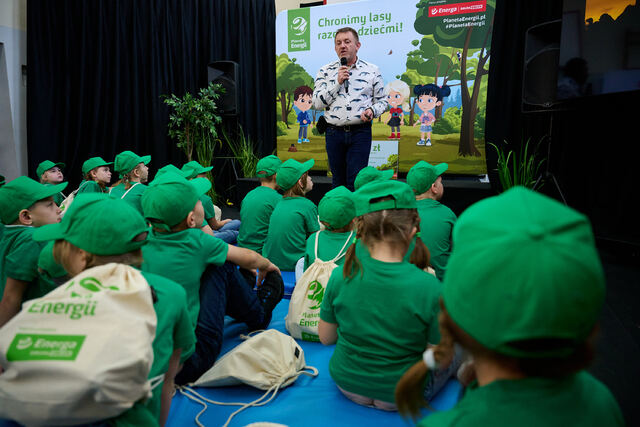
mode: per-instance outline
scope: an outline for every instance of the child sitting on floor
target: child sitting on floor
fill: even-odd
[[[218,220],[216,213],[216,208],[210,196],[204,193],[200,198],[205,214],[205,220],[212,230],[215,236],[230,244],[235,244],[241,224],[239,220],[224,219]],[[204,167],[196,161],[190,161],[182,166],[183,176],[190,180],[196,178],[203,178],[208,179],[206,174],[214,168],[212,166]]]
[[[106,162],[100,157],[92,157],[83,163],[82,168],[82,172],[84,177],[77,191],[78,194],[85,193],[104,193],[108,192],[108,186],[111,180],[111,172],[109,166],[113,164],[113,162]]]
[[[150,155],[140,156],[130,151],[124,151],[116,156],[114,163],[114,170],[119,173],[120,179],[117,185],[113,186],[109,193],[112,198],[119,198],[134,206],[142,216],[141,197],[147,187],[144,185],[148,180],[148,164],[151,159]]]
[[[62,183],[64,180],[64,176],[61,170],[65,167],[65,163],[55,163],[49,160],[45,160],[38,165],[36,173],[41,183],[47,185],[53,185]],[[53,195],[54,202],[59,206],[66,197],[61,191]]]
[[[328,261],[334,259],[340,252],[342,248],[345,248],[352,243],[348,241],[353,237],[353,220],[355,216],[355,205],[353,199],[353,193],[343,186],[340,186],[326,193],[320,202],[318,208],[320,222],[325,226],[325,230],[316,232],[307,239],[304,266],[305,270],[315,261],[317,252],[318,258],[324,261]],[[336,265],[342,265],[344,262],[344,257],[335,261]]]
[[[598,327],[598,320],[605,301],[605,279],[589,222],[583,215],[551,199],[522,187],[517,187],[497,196],[476,203],[462,214],[453,231],[453,249],[444,282],[440,318],[441,342],[405,373],[397,384],[396,397],[399,411],[416,417],[424,404],[422,385],[425,375],[436,366],[446,366],[452,358],[454,341],[473,354],[476,380],[452,410],[432,413],[420,422],[419,426],[543,426],[547,427],[582,426],[623,426],[624,421],[616,401],[606,386],[585,371],[595,355],[594,340]]]
[[[21,176],[8,183],[0,188],[0,220],[5,226],[0,242],[0,328],[18,312],[24,301],[42,296],[45,292],[38,280],[38,257],[44,245],[33,240],[32,236],[35,228],[59,222],[61,211],[51,197],[66,188],[67,183],[45,186],[26,176]]]
[[[60,224],[39,228],[33,239],[40,241],[55,240],[54,257],[72,277],[89,268],[110,263],[118,263],[127,264],[139,268],[142,261],[141,247],[147,242],[148,227],[141,215],[128,203],[100,194],[89,194],[78,196]],[[186,294],[182,287],[169,279],[145,271],[141,273],[153,290],[156,298],[153,305],[157,317],[156,334],[153,343],[153,362],[149,375],[150,379],[164,374],[164,384],[153,389],[153,396],[144,404],[161,426],[165,424],[169,411],[174,384],[174,378],[179,368],[181,355],[188,356],[193,350],[195,343],[195,336],[188,316]],[[137,411],[119,416],[116,425],[134,415]]]
[[[320,229],[317,208],[313,202],[304,197],[313,187],[313,183],[308,173],[315,161],[311,159],[303,164],[293,159],[287,159],[278,170],[276,181],[278,185],[284,192],[283,199],[276,206],[271,217],[267,238],[262,253],[283,271],[294,271],[297,261],[304,257],[307,238]]]
[[[183,176],[167,171],[154,180],[142,196],[142,204],[145,216],[152,224],[153,228],[148,244],[143,248],[144,261],[142,269],[164,276],[181,284],[186,290],[190,321],[195,330],[197,341],[195,352],[185,363],[175,380],[179,385],[195,381],[213,365],[221,349],[225,314],[245,323],[253,330],[266,328],[270,322],[272,310],[284,295],[284,286],[277,267],[254,251],[229,245],[222,240],[206,234],[199,229],[205,214],[199,197],[210,189],[211,183],[206,179],[198,177],[188,182]],[[241,275],[237,266],[250,270],[260,269],[259,284],[257,295]],[[269,280],[261,281],[269,273]]]
[[[438,279],[422,270],[428,263],[428,251],[419,237],[420,222],[413,193],[407,184],[393,180],[372,182],[360,188],[355,194],[355,199],[357,239],[368,249],[369,256],[357,258],[354,244],[348,249],[344,265],[333,271],[325,292],[320,314],[319,337],[323,345],[337,343],[329,365],[330,374],[343,394],[356,403],[390,411],[396,410],[394,399],[395,385],[406,369],[419,360],[428,344],[437,344],[440,340],[437,319],[441,286]],[[403,260],[414,235],[418,235],[411,257],[411,263]],[[428,392],[434,396],[438,390],[434,388]]]
[[[261,185],[248,193],[242,201],[240,213],[241,224],[237,241],[239,247],[244,247],[255,251],[261,254],[268,232],[270,219],[275,206],[282,200],[282,196],[276,191],[277,187],[276,178],[277,171],[282,163],[280,159],[272,154],[259,160],[256,167],[256,175],[259,179]]]
[[[361,187],[366,184],[373,181],[380,180],[388,180],[392,178],[394,173],[393,169],[379,170],[371,166],[367,166],[360,170],[356,176],[354,183],[354,187],[356,191]]]

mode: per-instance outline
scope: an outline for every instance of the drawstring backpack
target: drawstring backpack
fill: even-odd
[[[346,255],[346,250],[351,242],[353,232],[351,232],[343,246],[334,259],[327,261],[322,261],[318,256],[318,245],[319,231],[315,236],[315,260],[307,269],[297,282],[291,297],[287,316],[285,318],[285,327],[293,338],[319,342],[318,331],[318,325],[320,317],[320,310],[326,287],[333,270],[337,267],[336,262]]]
[[[21,311],[0,330],[0,363],[6,371],[0,375],[0,418],[8,418],[28,426],[83,424],[115,417],[133,406],[135,402],[152,396],[150,390],[162,382],[162,376],[148,380],[153,358],[152,344],[157,324],[151,288],[139,271],[127,265],[112,263],[86,270],[43,297],[25,302]]]
[[[188,398],[204,406],[195,419],[197,426],[204,427],[198,418],[207,410],[207,402],[212,404],[232,406],[240,406],[240,408],[231,414],[224,425],[226,427],[234,416],[245,409],[254,406],[262,406],[270,402],[276,395],[279,389],[292,384],[301,375],[316,377],[318,373],[317,369],[306,365],[303,349],[290,337],[274,329],[269,329],[265,331],[258,331],[257,335],[249,336],[240,336],[247,339],[216,361],[212,368],[206,372],[194,383],[189,386],[182,386],[178,388],[179,392]],[[220,402],[207,399],[190,387],[218,387],[235,385],[246,384],[266,391],[261,397],[249,403],[233,402]]]

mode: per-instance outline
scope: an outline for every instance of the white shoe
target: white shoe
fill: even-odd
[[[428,146],[432,146],[431,139],[427,139],[426,142],[426,144],[424,145]]]
[[[419,146],[424,146],[426,145],[425,141],[421,139],[422,140],[418,141],[416,145]]]

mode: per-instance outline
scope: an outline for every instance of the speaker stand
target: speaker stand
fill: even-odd
[[[551,154],[551,147],[553,139],[552,136],[553,112],[550,112],[549,131],[548,135],[547,154],[545,169],[543,172],[541,172],[531,190],[536,190],[543,181],[551,180],[553,183],[564,204],[567,205],[567,202],[562,191],[558,181],[554,174],[550,172]]]

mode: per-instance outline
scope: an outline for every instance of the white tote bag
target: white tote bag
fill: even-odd
[[[318,325],[320,317],[320,310],[326,286],[338,260],[345,256],[346,250],[351,242],[353,231],[348,237],[340,251],[332,260],[322,261],[318,256],[318,243],[319,231],[315,236],[315,260],[307,269],[297,282],[291,297],[288,313],[285,319],[285,325],[287,330],[293,338],[309,341],[319,341],[318,332]]]
[[[152,342],[155,336],[156,320],[151,289],[139,271],[127,265],[113,263],[88,269],[43,297],[26,302],[21,311],[0,330],[0,362],[6,371],[0,377],[0,418],[10,418],[28,426],[49,425],[71,425],[92,422],[116,416],[128,409],[138,400],[149,397],[151,387],[148,377],[153,360]]]
[[[199,416],[208,408],[205,402],[220,405],[242,406],[238,410],[231,414],[224,426],[228,425],[232,418],[241,411],[251,406],[261,406],[271,401],[280,389],[290,385],[301,375],[313,377],[318,375],[317,369],[306,365],[303,349],[290,337],[272,328],[250,337],[222,357],[191,386],[202,387],[216,387],[246,384],[267,391],[262,396],[253,402],[245,403],[213,401],[202,396],[190,387],[180,387],[179,391],[188,398],[204,405],[204,409],[198,414],[195,421],[200,427]]]

